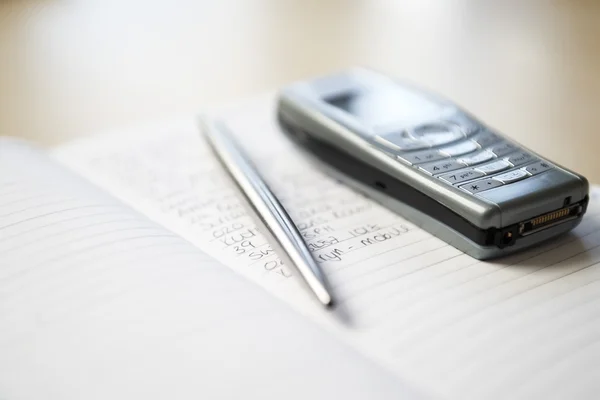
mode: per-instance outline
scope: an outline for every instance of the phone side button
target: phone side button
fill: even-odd
[[[503,183],[497,180],[492,179],[489,178],[476,181],[461,185],[458,187],[473,194],[475,194],[487,190],[498,187],[503,185]]]

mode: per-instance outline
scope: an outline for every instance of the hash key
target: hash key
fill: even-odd
[[[545,161],[541,161],[536,163],[530,164],[529,166],[522,168],[527,172],[532,175],[536,175],[540,173],[548,170],[552,168],[552,165]]]

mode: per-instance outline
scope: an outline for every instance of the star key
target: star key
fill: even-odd
[[[460,188],[469,192],[472,194],[477,194],[488,190],[497,187],[502,186],[502,182],[489,178],[487,179],[480,180],[473,182],[469,183],[459,186]]]

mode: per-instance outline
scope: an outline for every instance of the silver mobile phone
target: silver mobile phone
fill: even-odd
[[[446,99],[371,70],[356,68],[337,74],[293,84],[281,91],[278,100],[277,117],[285,131],[337,177],[421,227],[471,256],[480,259],[495,257],[526,248],[573,229],[582,220],[588,201],[588,182],[584,177],[554,163],[498,133]]]

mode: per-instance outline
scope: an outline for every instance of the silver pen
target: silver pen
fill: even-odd
[[[328,307],[333,306],[333,301],[327,286],[325,277],[317,262],[313,258],[299,231],[286,211],[252,164],[233,140],[223,123],[200,119],[201,130],[220,162],[236,184],[247,201],[256,218],[265,228],[263,232],[272,245],[276,245],[275,249],[286,265],[295,267],[313,293],[322,304]]]

